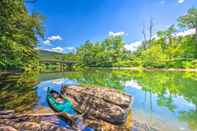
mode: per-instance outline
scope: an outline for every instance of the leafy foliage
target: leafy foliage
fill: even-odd
[[[183,16],[178,19],[179,25],[184,27],[191,28],[196,28],[197,26],[197,9],[193,7],[194,8],[190,8],[187,13],[187,14]]]
[[[154,39],[143,41],[147,44],[145,49],[143,43],[135,52],[131,52],[127,51],[124,47],[124,43],[123,38],[119,36],[106,38],[104,41],[94,43],[90,41],[86,41],[85,44],[80,47],[77,51],[75,55],[76,60],[78,60],[80,64],[84,66],[95,67],[137,67],[160,68],[197,68],[196,64],[197,54],[197,42],[195,39],[195,35],[180,36],[176,36],[177,29],[175,25],[172,25],[166,29],[157,32],[157,37],[153,38]],[[178,24],[188,28],[196,28],[197,26],[196,22],[197,18],[197,8],[192,8],[188,10],[186,15],[178,18]]]
[[[180,26],[190,28],[194,28],[196,32],[196,44],[197,42],[197,9],[193,7],[194,8],[190,8],[187,13],[187,14],[179,18],[178,21]]]
[[[1,0],[0,3],[0,55],[1,53],[0,60],[0,69],[12,69],[25,70],[25,68],[35,68],[38,63],[37,54],[36,50],[34,48],[37,44],[37,37],[39,36],[43,37],[42,19],[43,19],[41,15],[35,12],[30,15],[29,14],[24,4],[24,0]]]
[[[124,48],[124,43],[122,37],[118,36],[119,37],[110,37],[101,42],[91,43],[93,42],[87,41],[86,41],[84,45],[80,48],[77,51],[77,55],[81,64],[82,64],[85,66],[89,66],[93,67],[97,66],[102,67],[123,66],[127,66],[128,64],[128,54],[129,54]]]

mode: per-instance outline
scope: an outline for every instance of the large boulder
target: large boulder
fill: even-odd
[[[132,97],[124,93],[114,89],[105,88],[101,87],[84,87],[73,85],[69,85],[62,87],[61,92],[62,92],[64,96],[68,97],[73,102],[75,107],[83,112],[88,113],[88,115],[104,121],[106,121],[113,124],[121,124],[125,122],[127,118],[128,114],[131,109],[130,106],[132,102]]]

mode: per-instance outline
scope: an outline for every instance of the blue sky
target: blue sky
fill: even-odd
[[[176,19],[180,16],[185,14],[188,9],[193,6],[197,8],[197,0],[37,0],[36,4],[27,4],[27,6],[30,11],[38,11],[47,18],[44,22],[44,26],[46,31],[45,40],[40,41],[39,48],[60,51],[65,52],[70,51],[74,48],[78,47],[82,44],[87,40],[96,41],[102,40],[108,36],[109,34],[114,35],[122,34],[126,43],[135,43],[142,40],[142,29],[143,23],[147,23],[151,17],[154,19],[155,25],[155,31],[165,28],[170,25],[176,23]]]

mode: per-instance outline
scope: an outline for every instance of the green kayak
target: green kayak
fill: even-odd
[[[75,109],[73,107],[72,102],[65,97],[64,98],[61,94],[54,90],[48,87],[47,92],[47,100],[49,104],[50,107],[57,112],[60,112],[68,114],[69,116],[73,116],[77,115],[77,113]]]

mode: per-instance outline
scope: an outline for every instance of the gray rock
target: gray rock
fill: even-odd
[[[103,120],[113,124],[120,124],[124,123],[127,118],[128,114],[130,110],[130,106],[132,102],[132,97],[122,92],[118,91],[114,89],[103,88],[99,87],[100,88],[94,87],[84,87],[78,86],[71,85],[67,86],[63,86],[61,92],[62,90],[63,95],[71,99],[74,104],[75,108],[79,109],[83,112],[89,113],[87,114],[95,117],[95,118]]]

